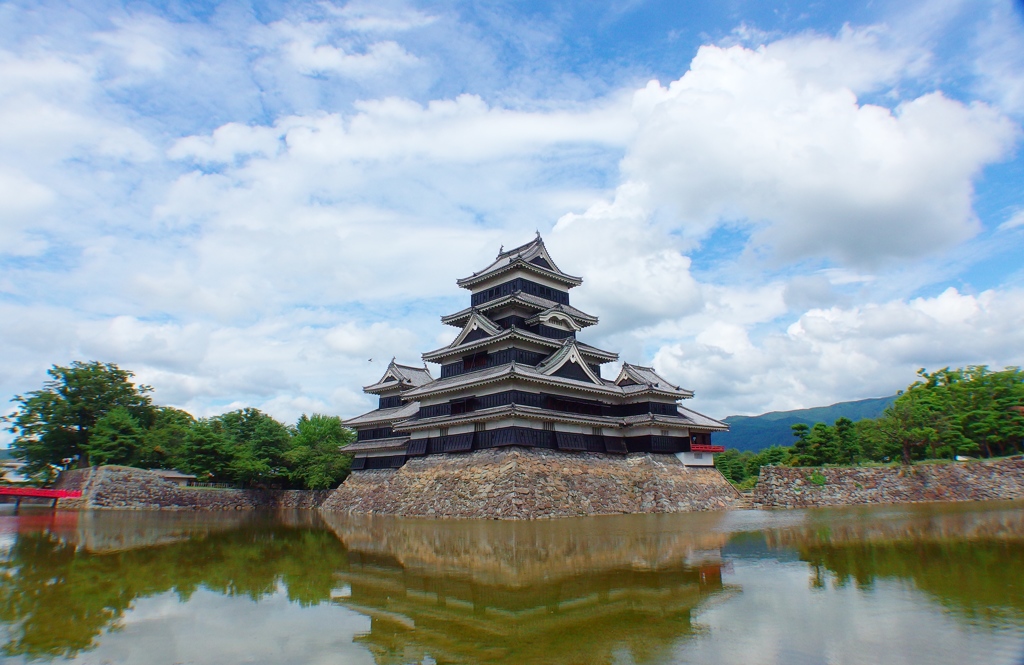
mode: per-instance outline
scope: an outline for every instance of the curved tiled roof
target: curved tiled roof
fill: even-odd
[[[387,423],[405,419],[415,415],[419,408],[419,402],[409,402],[409,403],[396,407],[374,410],[342,422],[343,426],[350,427],[380,423]]]
[[[422,385],[434,380],[428,368],[403,365],[397,363],[392,359],[382,378],[372,385],[362,387],[364,392],[373,393],[395,388],[405,389]]]
[[[517,267],[532,271],[566,284],[571,288],[582,283],[582,279],[565,273],[560,270],[547,252],[539,232],[536,238],[525,244],[510,250],[500,252],[494,262],[482,270],[469,277],[457,280],[458,287],[468,288],[511,269]]]
[[[532,341],[555,350],[561,348],[564,340],[545,337],[517,327],[512,327],[492,337],[473,341],[456,347],[448,346],[422,354],[424,361],[439,362],[442,358],[454,356],[470,351],[474,351],[498,341],[513,338],[517,338],[527,341]],[[612,362],[618,359],[618,355],[612,352],[605,351],[578,341],[577,345],[582,354],[591,356],[596,359],[605,362]]]
[[[526,305],[535,308],[539,313],[557,307],[574,319],[582,327],[596,325],[599,321],[598,317],[586,313],[570,305],[565,305],[537,296],[520,291],[516,291],[506,296],[472,307],[468,307],[453,314],[442,316],[441,321],[446,324],[461,327],[474,310],[483,312],[513,303]]]

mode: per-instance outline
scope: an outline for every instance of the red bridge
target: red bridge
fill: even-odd
[[[0,497],[7,496],[14,497],[15,511],[17,511],[23,498],[39,498],[52,499],[53,502],[52,507],[56,507],[58,500],[62,498],[78,498],[83,493],[79,490],[45,489],[26,487],[0,486]]]

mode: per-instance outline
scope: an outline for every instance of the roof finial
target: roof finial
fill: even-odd
[[[536,237],[538,240],[541,239],[541,235],[539,231],[539,229],[537,229],[536,232]]]

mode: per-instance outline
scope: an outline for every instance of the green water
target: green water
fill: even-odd
[[[317,664],[496,663],[718,663],[795,665],[825,663],[1024,663],[1024,504],[1003,503],[766,512],[742,511],[688,515],[610,517],[523,523],[348,518],[304,512],[283,514],[57,513],[0,514],[0,636],[3,662],[140,663],[313,663]]]

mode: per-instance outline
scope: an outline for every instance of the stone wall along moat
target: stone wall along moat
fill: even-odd
[[[1001,460],[919,464],[908,467],[845,467],[827,468],[785,467],[763,467],[753,497],[754,506],[770,508],[796,508],[847,505],[964,501],[1012,500],[1024,499],[1024,457],[1014,457]]]
[[[59,508],[76,509],[169,510],[209,510],[310,509],[317,508],[329,495],[331,491],[210,489],[180,487],[149,471],[129,467],[105,466],[67,472],[58,483],[58,487],[83,491],[80,499],[60,499]]]
[[[726,509],[739,501],[739,495],[717,469],[685,467],[672,455],[631,454],[627,456],[596,454],[578,454],[512,447],[457,454],[434,455],[412,459],[399,469],[355,472],[323,503],[321,510],[357,514],[380,514],[414,517],[526,519],[633,513],[669,513]]]

